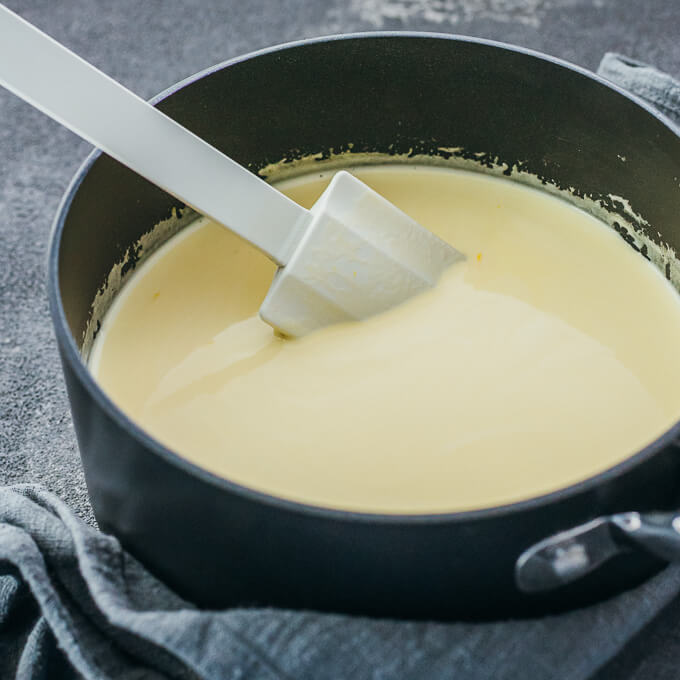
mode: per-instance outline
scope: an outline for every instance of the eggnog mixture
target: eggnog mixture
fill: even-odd
[[[422,224],[467,254],[467,261],[452,268],[436,289],[368,321],[327,328],[297,341],[283,340],[256,315],[274,273],[272,262],[217,224],[201,219],[168,242],[140,267],[109,310],[91,355],[90,368],[112,401],[152,435],[193,463],[236,482],[286,498],[333,508],[390,513],[430,513],[488,507],[542,494],[583,479],[623,460],[658,436],[680,417],[680,297],[658,272],[609,228],[563,201],[512,182],[475,173],[411,166],[360,168],[352,172]],[[295,201],[310,208],[331,177],[314,174],[278,186]]]

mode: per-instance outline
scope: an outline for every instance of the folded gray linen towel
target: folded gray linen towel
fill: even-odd
[[[0,678],[53,679],[60,678],[115,679],[307,680],[385,680],[463,678],[504,680],[562,678],[585,679],[610,658],[680,591],[680,567],[672,566],[642,586],[602,604],[560,616],[531,620],[488,623],[415,623],[279,610],[200,611],[178,597],[152,576],[112,538],[83,523],[58,497],[33,485],[0,488]]]
[[[36,485],[0,486],[0,680],[118,679],[305,680],[442,680],[447,679],[492,680],[579,680],[596,676],[599,680],[628,677],[620,663],[610,663],[680,592],[680,565],[672,565],[643,585],[603,603],[558,616],[528,620],[485,623],[419,623],[268,609],[201,611],[171,592],[122,549],[117,540],[86,525],[58,498]],[[599,73],[650,101],[666,114],[680,113],[680,85],[655,69],[609,53],[603,60]],[[655,675],[637,675],[639,660],[629,677],[677,678],[677,655],[665,656]],[[667,639],[656,634],[651,641]]]
[[[646,100],[664,114],[676,120],[680,117],[680,82],[668,75],[647,64],[616,53],[607,53],[602,59],[597,73],[632,93]]]

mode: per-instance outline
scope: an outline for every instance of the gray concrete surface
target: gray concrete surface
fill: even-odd
[[[115,0],[8,0],[7,5],[145,98],[182,78],[216,62],[269,45],[306,37],[365,30],[422,30],[467,34],[511,42],[551,53],[595,70],[603,53],[612,49],[649,62],[672,73],[680,74],[680,3],[676,0],[388,0]],[[65,188],[90,147],[4,90],[0,92],[0,483],[41,482],[70,503],[83,518],[92,521],[46,302],[45,259],[51,222]]]

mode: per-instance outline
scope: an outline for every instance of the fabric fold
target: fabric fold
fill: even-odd
[[[620,54],[610,52],[605,54],[598,68],[597,73],[626,90],[646,100],[664,114],[675,120],[680,119],[680,82],[669,75],[657,69],[652,66]]]

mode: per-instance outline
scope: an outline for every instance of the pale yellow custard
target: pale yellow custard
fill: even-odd
[[[274,272],[273,263],[218,225],[202,219],[169,241],[142,265],[108,311],[90,358],[91,371],[114,402],[152,435],[190,461],[228,479],[285,498],[334,508],[387,513],[430,513],[488,507],[542,494],[584,479],[628,457],[662,433],[680,417],[680,297],[659,272],[605,225],[561,200],[510,181],[462,171],[406,166],[384,166],[353,170],[359,178],[467,255],[467,261],[453,267],[436,289],[368,321],[328,328],[296,341],[279,339],[256,315]],[[315,174],[279,185],[290,197],[309,208],[330,179]]]

